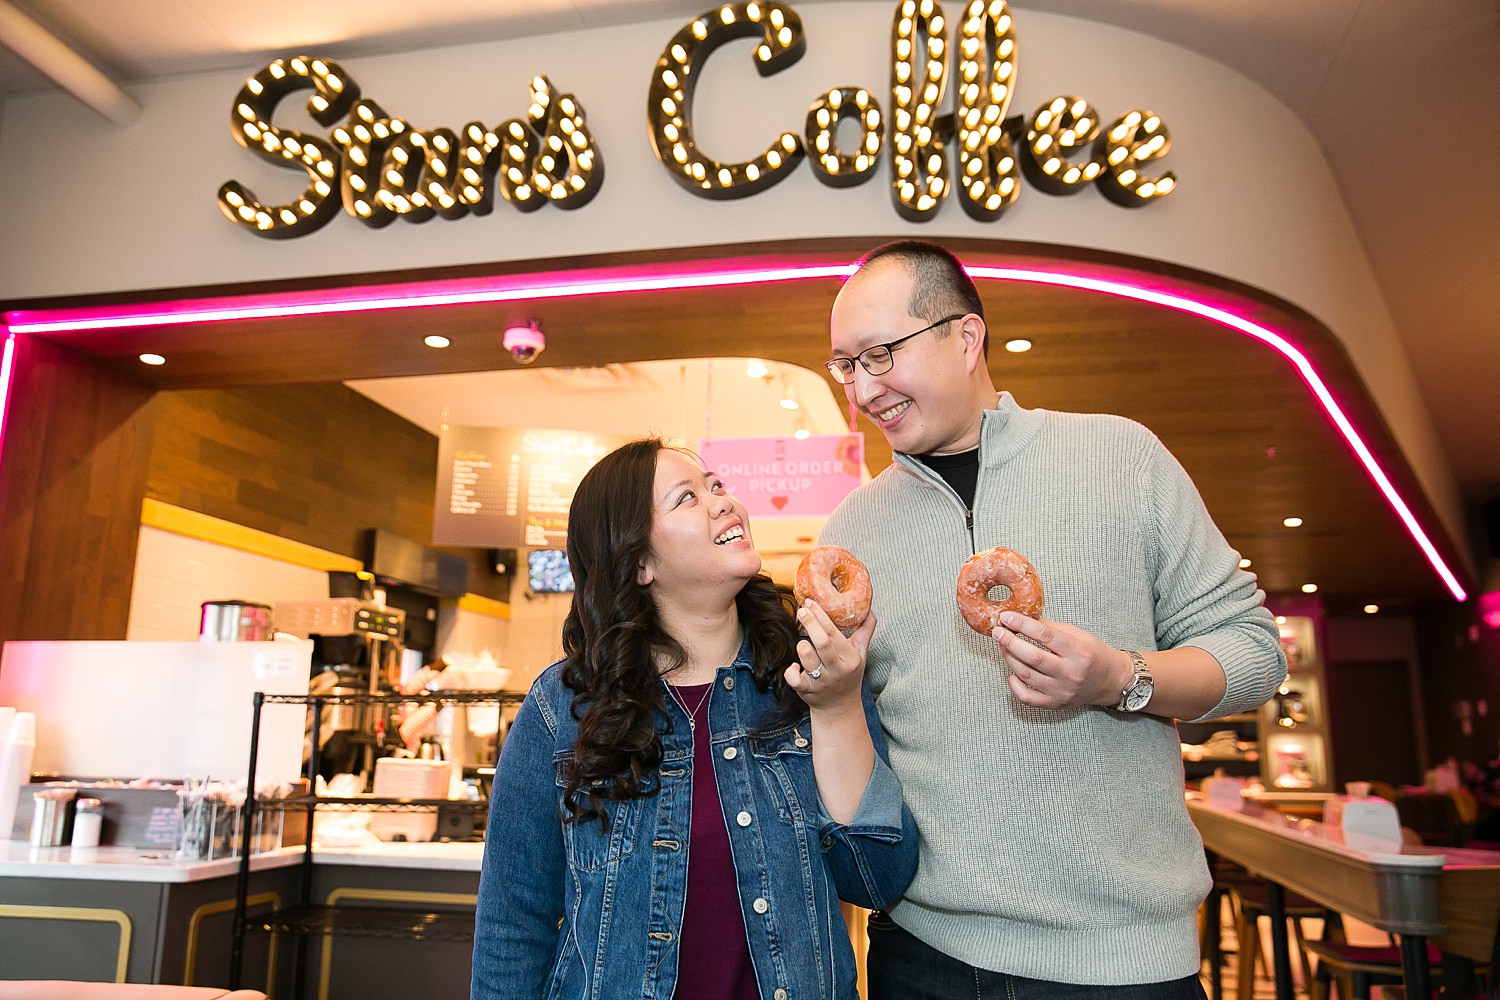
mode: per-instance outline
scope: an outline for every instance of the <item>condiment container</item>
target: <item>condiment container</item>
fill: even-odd
[[[40,788],[34,794],[34,807],[30,837],[30,844],[35,847],[53,847],[63,845],[66,841],[70,816],[69,807],[77,791],[72,788]]]
[[[72,848],[90,848],[99,846],[101,837],[103,817],[103,806],[101,800],[89,796],[78,800],[76,805],[71,843]]]

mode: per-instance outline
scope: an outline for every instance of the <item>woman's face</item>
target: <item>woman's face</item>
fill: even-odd
[[[664,448],[658,452],[652,498],[651,550],[637,577],[641,585],[651,585],[658,599],[674,594],[708,596],[722,584],[730,597],[761,570],[761,559],[751,540],[747,514],[714,474],[705,471],[691,455]]]

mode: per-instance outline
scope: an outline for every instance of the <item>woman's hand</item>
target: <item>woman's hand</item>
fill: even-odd
[[[797,612],[798,621],[808,637],[798,642],[799,661],[788,666],[784,674],[786,682],[813,711],[853,707],[860,712],[860,689],[869,642],[875,626],[875,618],[872,613],[847,637],[835,627],[827,614],[815,601],[808,598]]]
[[[875,753],[862,698],[862,684],[868,646],[876,622],[872,613],[846,638],[817,603],[807,599],[796,615],[808,637],[798,642],[799,661],[785,669],[785,680],[808,706],[814,775],[826,815],[837,823],[849,824],[854,818],[874,768]]]

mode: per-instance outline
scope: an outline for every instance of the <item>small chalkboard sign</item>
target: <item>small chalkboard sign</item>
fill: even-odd
[[[179,832],[179,809],[174,806],[158,806],[152,808],[144,829],[139,836],[137,846],[164,847],[176,848],[178,842]]]

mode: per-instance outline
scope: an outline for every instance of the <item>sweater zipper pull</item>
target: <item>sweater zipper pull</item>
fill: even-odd
[[[977,551],[973,532],[974,518],[972,508],[966,508],[965,513],[965,526],[971,540],[971,550]]]

